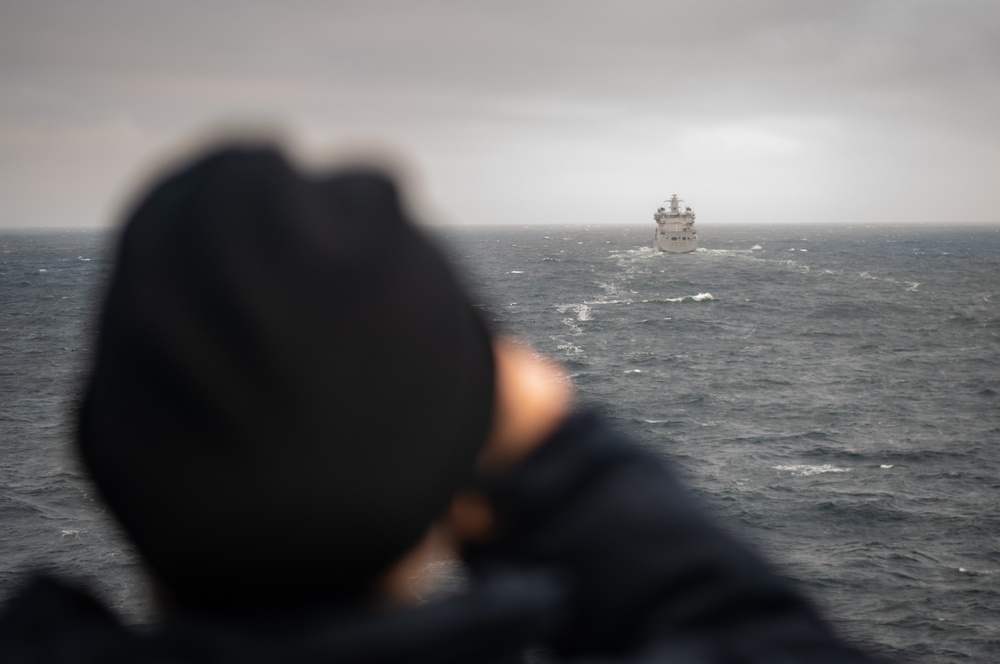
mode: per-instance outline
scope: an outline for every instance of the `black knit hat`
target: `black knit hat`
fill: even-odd
[[[407,219],[390,178],[366,169],[309,177],[297,172],[274,148],[250,146],[224,149],[194,163],[156,186],[127,221],[102,315],[95,361],[80,412],[79,445],[86,464],[106,500],[162,582],[183,602],[209,606],[311,601],[366,591],[375,577],[415,543],[471,473],[473,459],[488,433],[493,401],[493,364],[489,333],[438,250]]]

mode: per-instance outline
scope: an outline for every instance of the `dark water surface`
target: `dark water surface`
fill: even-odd
[[[874,651],[912,662],[994,661],[1000,651],[1000,227],[709,227],[702,227],[702,250],[671,256],[652,250],[652,228],[551,226],[435,230],[461,265],[484,308],[499,327],[518,333],[569,367],[582,400],[595,402],[642,443],[679,467],[710,509],[742,536],[760,547],[817,600],[841,631]],[[10,593],[26,568],[47,564],[88,579],[125,615],[141,616],[149,607],[137,561],[118,535],[65,447],[71,431],[69,414],[88,347],[93,292],[108,268],[103,234],[80,233],[0,234],[0,598]]]

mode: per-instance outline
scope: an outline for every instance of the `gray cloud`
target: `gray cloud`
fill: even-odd
[[[334,151],[342,142],[375,141],[399,150],[421,171],[427,192],[452,219],[494,222],[647,222],[650,207],[676,189],[697,205],[704,221],[839,221],[850,199],[857,221],[995,220],[988,189],[1000,174],[1000,140],[994,119],[1000,106],[1000,6],[991,1],[947,0],[808,2],[521,1],[499,3],[437,2],[159,2],[16,0],[0,8],[0,226],[106,224],[143,167],[170,147],[209,125],[232,120],[264,120],[285,128],[311,150]],[[748,200],[767,200],[776,206],[766,213],[746,209]],[[927,190],[939,192],[939,200],[916,200]]]

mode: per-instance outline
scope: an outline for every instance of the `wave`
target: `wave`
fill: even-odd
[[[805,464],[792,464],[790,465],[783,465],[771,466],[772,469],[784,472],[788,472],[795,476],[809,476],[828,473],[839,473],[850,472],[851,468],[845,468],[834,466],[831,464],[813,465]]]
[[[715,256],[732,257],[743,256],[752,254],[755,250],[754,248],[746,249],[723,249],[699,247],[694,253],[705,254]],[[756,249],[760,249],[759,244]]]
[[[643,300],[643,302],[664,302],[679,303],[702,302],[707,302],[714,301],[717,299],[710,293],[707,292],[694,295],[691,295],[674,298]]]
[[[564,304],[562,305],[556,305],[556,309],[559,313],[564,314],[571,311],[576,314],[576,320],[583,321],[591,320],[592,309],[586,304]]]

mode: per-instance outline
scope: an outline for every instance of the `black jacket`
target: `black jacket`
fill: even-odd
[[[335,605],[274,613],[219,616],[184,614],[157,626],[126,627],[83,591],[50,578],[38,578],[8,603],[0,620],[0,663],[181,662],[300,663],[478,663],[516,661],[527,652],[537,661],[713,663],[758,662],[762,664],[868,662],[868,657],[837,640],[810,604],[747,548],[710,523],[664,464],[626,439],[592,413],[574,416],[524,464],[489,487],[504,533],[494,544],[466,553],[473,580],[466,594],[408,609]]]

